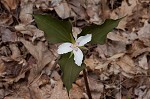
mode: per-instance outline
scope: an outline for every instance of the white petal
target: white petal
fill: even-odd
[[[90,40],[91,42],[92,34],[88,34],[84,36],[80,36],[76,41],[76,43],[79,45],[77,46],[82,46],[89,42]]]
[[[81,29],[76,27],[72,27],[72,30],[73,36],[75,39],[76,40],[77,40],[77,36],[80,32],[81,34]]]
[[[72,44],[73,43],[65,43],[61,44],[58,48],[57,52],[59,53],[57,54],[62,54],[70,52],[74,49],[71,48]]]
[[[81,50],[78,48],[75,50],[73,50],[75,63],[79,66],[81,66],[83,58],[83,54]]]

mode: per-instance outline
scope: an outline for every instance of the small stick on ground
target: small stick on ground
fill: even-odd
[[[89,99],[93,99],[92,98],[90,90],[88,81],[86,71],[84,68],[83,72],[84,80],[87,92],[87,94],[89,98]]]

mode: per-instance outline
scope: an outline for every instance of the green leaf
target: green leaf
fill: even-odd
[[[80,35],[92,34],[92,39],[90,43],[97,44],[104,44],[106,40],[107,36],[107,34],[111,31],[116,27],[117,27],[119,23],[122,18],[115,20],[111,19],[107,19],[102,25],[98,25],[94,24],[94,25],[84,27]]]
[[[67,42],[71,42],[72,38],[73,38],[71,34],[72,32],[72,27],[69,21],[61,21],[57,19],[52,17],[53,16],[45,15],[35,14],[33,15],[35,20],[35,21],[37,24],[38,28],[44,31],[45,33],[45,35],[47,39],[50,43],[58,43]]]
[[[73,54],[71,58],[69,58],[70,54],[71,53],[66,53],[68,54],[63,54],[58,62],[60,66],[62,73],[63,71],[62,80],[67,90],[67,91],[69,95],[69,91],[72,87],[72,83],[75,82],[75,81],[77,78],[80,72],[85,68],[85,64],[82,64],[82,66],[77,66],[75,63],[74,59],[72,58],[74,58]]]

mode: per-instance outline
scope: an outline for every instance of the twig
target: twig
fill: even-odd
[[[89,85],[87,78],[86,70],[84,68],[83,72],[84,80],[86,88],[87,94],[89,98],[89,99],[93,99],[92,98],[90,90]]]

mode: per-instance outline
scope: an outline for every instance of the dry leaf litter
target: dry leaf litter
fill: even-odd
[[[86,57],[85,61],[87,68],[89,84],[93,99],[137,99],[150,99],[150,87],[149,83],[150,65],[150,1],[148,0],[1,0],[0,3],[0,99],[70,99],[88,99],[82,73],[75,83],[74,82],[73,87],[71,90],[69,98],[61,80],[60,69],[58,64],[53,72],[50,70],[55,62],[58,55],[56,51],[58,45],[52,45],[48,43],[45,39],[43,31],[39,30],[36,26],[33,18],[31,14],[36,13],[42,14],[47,13],[57,18],[62,19],[70,18],[74,26],[73,30],[74,35],[80,33],[82,27],[93,23],[96,24],[102,24],[107,18],[116,19],[125,16],[127,16],[119,23],[118,27],[108,34],[106,44],[100,45],[89,45],[89,51]]]

